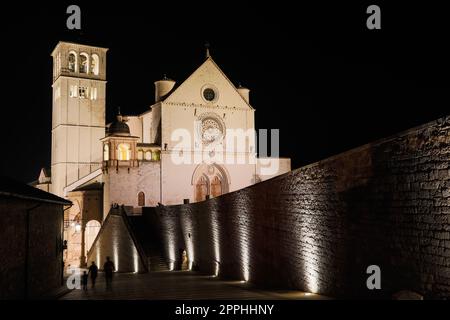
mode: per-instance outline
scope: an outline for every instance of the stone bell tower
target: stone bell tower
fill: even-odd
[[[51,192],[59,196],[65,196],[64,189],[79,180],[102,169],[102,144],[101,140],[105,134],[105,108],[106,86],[106,54],[108,49],[66,42],[59,42],[51,54],[53,61],[53,84],[52,137],[51,169],[52,185]]]

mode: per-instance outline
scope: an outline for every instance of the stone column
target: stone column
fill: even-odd
[[[85,252],[85,230],[86,226],[84,221],[82,218],[81,225],[81,249],[80,264],[80,268],[84,268],[87,267]]]

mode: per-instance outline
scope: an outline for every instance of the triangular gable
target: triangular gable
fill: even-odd
[[[179,103],[201,105],[210,105],[202,98],[202,92],[204,88],[211,86],[218,90],[218,99],[210,104],[225,107],[248,108],[253,109],[241,96],[234,85],[217,65],[211,57],[208,57],[204,63],[199,67],[180,85],[164,99],[164,102],[171,103]]]
[[[39,175],[38,180],[39,183],[50,183],[51,178],[50,171],[49,169],[43,168],[42,168]]]

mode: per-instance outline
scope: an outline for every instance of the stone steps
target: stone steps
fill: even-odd
[[[141,215],[128,215],[127,218],[130,226],[134,236],[143,250],[145,255],[147,259],[147,263],[149,271],[170,271],[166,261],[160,251],[160,245],[157,237],[151,231],[152,229],[147,222],[145,218]]]

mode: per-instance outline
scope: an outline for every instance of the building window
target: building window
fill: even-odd
[[[98,75],[99,73],[99,58],[97,54],[93,54],[91,57],[91,73],[95,75]]]
[[[152,159],[152,152],[150,151],[146,151],[145,155],[145,159],[148,161],[151,161]]]
[[[105,144],[104,147],[104,151],[103,158],[104,156],[104,161],[108,161],[109,159],[109,144]]]
[[[157,150],[153,152],[152,153],[152,159],[155,161],[160,161],[160,153],[162,153],[158,150]]]
[[[80,65],[79,72],[82,73],[89,73],[89,57],[87,53],[81,53],[80,56]]]
[[[93,100],[97,100],[97,88],[93,87],[90,90],[90,99]]]
[[[203,95],[205,99],[205,100],[210,101],[214,101],[215,97],[215,93],[213,89],[209,88],[208,88],[204,90]]]
[[[131,152],[130,147],[128,144],[122,143],[120,144],[119,144],[117,149],[118,157],[117,155],[118,160],[130,160],[131,158]]]
[[[80,98],[82,99],[86,99],[88,96],[88,88],[86,87],[80,86],[78,91],[79,95]]]
[[[139,192],[138,197],[138,206],[145,206],[145,196],[144,192]]]
[[[143,160],[143,154],[144,154],[142,150],[138,150],[138,160]]]
[[[73,51],[72,50],[69,54],[68,59],[68,70],[71,72],[76,72],[77,70],[77,57],[75,52]]]
[[[54,95],[55,100],[59,98],[60,98],[61,94],[60,87],[58,86],[55,90],[55,97]]]
[[[214,85],[210,84],[206,84],[201,90],[201,95],[205,102],[210,103],[216,102],[218,100],[219,94],[217,89]]]
[[[69,90],[69,97],[76,97],[78,96],[77,87],[76,85],[70,85]]]

